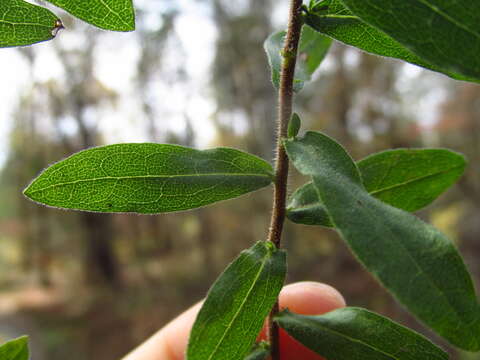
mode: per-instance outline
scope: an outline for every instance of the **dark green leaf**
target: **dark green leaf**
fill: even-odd
[[[28,337],[24,336],[7,342],[0,346],[0,360],[29,360]]]
[[[344,6],[340,0],[328,0],[323,3],[328,7],[321,11],[308,13],[305,18],[306,23],[321,33],[331,37],[341,42],[358,48],[370,53],[382,56],[396,58],[434,71],[441,72],[455,79],[473,81],[479,81],[452,70],[435,64],[422,58],[398,42],[392,37],[364,22]]]
[[[273,179],[271,164],[255,156],[235,149],[223,148],[201,151],[176,145],[162,144],[118,144],[89,149],[78,153],[46,169],[25,191],[25,195],[38,202],[55,207],[102,212],[124,212],[155,213],[177,211],[200,207],[219,201],[233,198],[269,185]]]
[[[57,32],[62,26],[60,19],[54,14],[45,8],[31,4],[21,0],[0,0],[0,47],[24,46],[48,40],[54,38]]]
[[[467,0],[342,0],[345,5],[357,16],[370,25],[379,29],[403,45],[424,60],[446,70],[480,80],[480,25],[480,1]]]
[[[358,162],[358,167],[362,176],[363,182],[368,192],[375,197],[395,207],[408,211],[416,211],[428,205],[448,188],[455,183],[465,170],[466,162],[462,155],[446,149],[399,149],[390,150],[374,154]]]
[[[330,360],[448,360],[448,355],[423,336],[384,317],[361,308],[346,307],[318,316],[302,316],[285,311],[276,316],[276,322],[293,337],[307,347]]]
[[[309,182],[296,190],[291,196],[287,208],[287,216],[292,222],[307,225],[316,225],[328,227],[332,227],[333,226],[330,220],[327,212],[321,201],[316,189],[313,184],[314,183]]]
[[[446,149],[397,149],[385,151],[371,155],[357,163],[365,187],[370,194],[388,204],[401,209],[412,212],[427,206],[449,187],[454,184],[463,173],[467,162],[462,155]],[[291,197],[287,212],[288,218],[294,222],[309,225],[331,226],[328,216],[312,183],[308,183],[297,190]]]
[[[103,29],[115,31],[133,31],[135,28],[135,15],[132,0],[47,0],[51,3],[65,10],[74,16],[86,22]]]
[[[271,242],[259,242],[250,249],[242,252],[238,258],[231,264],[227,268],[214,284],[210,290],[202,308],[199,313],[191,331],[187,354],[187,360],[213,360],[218,359],[243,360],[249,353],[261,329],[265,319],[274,304],[283,284],[286,272],[286,256],[284,250],[278,250]]]
[[[296,68],[294,82],[294,91],[299,91],[303,88],[304,82],[309,80],[315,71],[319,66],[325,57],[331,44],[331,40],[315,31],[307,26],[302,27],[302,33],[299,46],[299,53]],[[268,58],[272,73],[272,81],[276,89],[279,88],[282,59],[282,51],[284,42],[285,32],[281,31],[273,34],[265,40],[264,47]]]
[[[408,309],[438,333],[455,345],[467,350],[480,350],[480,310],[471,278],[456,248],[441,232],[405,211],[390,206],[370,196],[362,184],[359,171],[352,159],[340,145],[328,137],[320,133],[308,132],[304,138],[293,140],[285,140],[286,149],[290,158],[301,173],[312,176],[316,188],[333,223],[341,235],[346,240],[357,257]]]
[[[293,138],[297,136],[299,131],[301,127],[301,120],[298,114],[297,113],[293,113],[289,123],[288,130],[287,134],[289,138]]]
[[[266,360],[270,354],[269,346],[267,342],[262,342],[255,345],[248,356],[244,359],[246,360]]]

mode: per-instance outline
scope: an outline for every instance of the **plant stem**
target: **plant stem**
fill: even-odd
[[[288,175],[288,158],[282,143],[282,139],[287,137],[288,125],[292,115],[293,93],[293,86],[295,69],[301,30],[303,24],[301,10],[303,4],[303,0],[291,0],[289,18],[288,28],[282,53],[283,57],[280,82],[279,95],[279,106],[275,171],[275,179],[273,205],[271,220],[268,238],[277,248],[280,248],[282,231],[285,218]],[[278,298],[268,318],[268,335],[271,348],[271,356],[272,360],[280,360],[279,341],[279,332],[278,325],[273,322],[273,317],[278,313],[279,309]]]

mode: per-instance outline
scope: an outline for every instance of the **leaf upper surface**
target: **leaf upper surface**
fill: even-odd
[[[72,15],[86,22],[103,29],[117,31],[133,31],[135,28],[135,15],[132,0],[47,0],[51,3],[63,9]]]
[[[469,76],[429,61],[420,56],[407,47],[403,45],[393,37],[365,22],[346,8],[340,0],[329,0],[324,3],[329,7],[325,10],[307,14],[305,18],[306,23],[316,30],[341,42],[358,48],[367,52],[377,55],[399,59],[434,71],[443,73],[448,76],[458,80],[474,81],[476,82],[480,81],[478,77]]]
[[[341,0],[354,14],[370,25],[381,30],[429,63],[452,72],[462,74],[470,78],[480,79],[480,21],[480,2],[469,0]]]
[[[145,143],[139,144],[118,144],[94,148],[82,151],[49,167],[33,181],[24,193],[33,200],[50,206],[81,210],[104,212],[122,212],[155,213],[185,210],[203,206],[219,201],[233,198],[269,185],[273,178],[271,165],[258,157],[235,149],[221,148],[202,151],[176,145]]]
[[[373,154],[357,162],[358,167],[366,190],[373,196],[392,206],[411,212],[416,211],[428,205],[449,187],[454,184],[463,173],[466,165],[465,159],[462,155],[446,149],[394,149]],[[289,219],[297,223],[312,225],[332,226],[313,183],[308,183],[300,188],[291,196],[287,213]]]
[[[384,317],[364,309],[350,307],[346,307],[318,316],[306,316],[294,314],[287,311],[280,313],[274,320],[293,337],[307,347],[330,360],[444,360],[448,359],[448,355],[423,336]]]
[[[222,273],[211,288],[192,328],[187,353],[187,360],[213,360],[218,359],[243,360],[249,353],[263,325],[265,319],[274,304],[283,285],[286,272],[286,255],[284,251],[276,249],[270,242],[259,242],[251,248],[242,252],[238,258]]]
[[[0,3],[0,47],[4,47],[23,46],[49,40],[55,37],[57,31],[61,26],[61,22],[59,18],[47,9],[21,0],[2,0]]]
[[[19,338],[9,341],[5,343],[0,346],[0,359],[5,360],[29,360],[28,337],[24,336]]]
[[[390,206],[376,199],[367,192],[360,180],[360,174],[352,159],[340,145],[328,137],[320,133],[308,132],[304,138],[285,141],[286,150],[293,163],[303,174],[312,176],[316,189],[322,200],[333,224],[358,258],[370,272],[376,276],[412,313],[453,344],[464,349],[473,351],[480,350],[480,310],[471,278],[456,248],[441,232],[405,211]]]
[[[303,88],[304,82],[308,81],[324,59],[331,45],[331,39],[320,34],[308,26],[303,26],[299,46],[294,82],[294,91],[298,92]],[[264,46],[269,62],[272,74],[272,82],[275,88],[279,89],[282,60],[282,52],[284,41],[285,31],[280,31],[269,36],[265,41]]]

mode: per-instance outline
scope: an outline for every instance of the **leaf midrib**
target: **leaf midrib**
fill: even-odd
[[[210,355],[207,360],[211,360],[215,354],[218,350],[220,346],[227,334],[231,329],[233,324],[238,317],[245,304],[249,298],[255,286],[257,281],[262,273],[267,261],[271,257],[267,250],[267,252],[257,273],[253,281],[252,280],[252,284],[248,290],[246,295],[237,311],[234,315],[232,319],[227,326],[222,336],[219,340],[213,351]]]
[[[469,324],[468,326],[470,327],[471,323],[466,323],[463,318],[460,314],[458,310],[451,304],[449,297],[445,293],[436,283],[430,275],[426,272],[425,272],[424,268],[420,266],[416,258],[412,254],[412,253],[408,248],[404,246],[402,241],[398,241],[397,235],[396,234],[387,223],[385,223],[380,220],[379,223],[383,224],[383,226],[387,231],[394,236],[386,237],[387,238],[393,238],[397,239],[395,243],[399,245],[399,248],[403,249],[403,250],[412,261],[418,271],[423,274],[438,292],[446,301],[450,308],[453,312],[458,320],[462,323]],[[367,207],[363,207],[363,209],[371,214],[376,215],[376,213]],[[370,196],[366,190],[359,188],[363,191],[367,192],[367,196]],[[386,204],[387,207],[391,205]],[[377,201],[381,200],[376,199]],[[380,203],[384,204],[383,202]],[[475,321],[475,319],[472,320]]]
[[[89,182],[93,182],[105,180],[122,180],[145,179],[160,179],[181,178],[185,178],[210,177],[220,176],[231,177],[257,177],[271,179],[271,176],[266,174],[250,173],[207,173],[203,174],[190,174],[168,175],[148,175],[126,176],[108,176],[85,179],[82,179],[52,184],[39,189],[30,190],[26,192],[35,193],[43,191],[60,186],[71,185],[79,183]]]
[[[421,3],[432,10],[433,12],[454,24],[455,25],[465,31],[471,34],[475,37],[479,39],[480,39],[480,34],[474,32],[467,27],[460,23],[454,18],[449,15],[427,1],[423,0],[417,0]]]
[[[415,182],[420,181],[437,176],[443,175],[455,170],[463,167],[463,165],[459,165],[447,169],[445,170],[430,174],[424,176],[420,176],[415,178],[410,179],[401,183],[399,183],[379,189],[370,191],[368,191],[369,194],[375,196],[375,195],[401,187],[406,186],[410,184]]]
[[[361,344],[375,351],[390,357],[396,360],[400,360],[400,358],[396,357],[393,355],[375,347],[359,339],[356,339],[351,337],[336,330],[330,328],[326,326],[321,323],[319,323],[312,319],[308,319],[308,317],[303,317],[303,319],[305,319],[309,322],[314,324],[323,329],[327,332],[337,335],[346,339],[353,342]]]
[[[409,180],[379,189],[370,191],[366,190],[369,194],[376,197],[376,196],[385,192],[411,184],[415,182],[424,180],[433,177],[443,175],[458,169],[464,167],[464,165],[458,165],[445,170],[422,176],[410,179]],[[300,210],[306,210],[311,208],[320,207],[324,208],[324,204],[318,199],[317,201],[307,204],[296,206],[287,207],[287,211]],[[313,182],[309,183],[315,186]],[[362,173],[361,169],[359,173]]]

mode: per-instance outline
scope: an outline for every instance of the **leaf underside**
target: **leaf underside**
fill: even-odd
[[[4,47],[23,46],[53,39],[57,31],[61,26],[61,21],[57,16],[45,8],[31,4],[21,0],[0,0],[0,47]]]
[[[222,273],[211,288],[192,328],[187,353],[187,360],[213,360],[218,359],[243,360],[249,353],[263,325],[265,318],[270,311],[283,285],[286,272],[286,253],[282,250],[278,250],[270,242],[259,242],[251,248],[242,252],[238,258]]]
[[[465,159],[462,155],[446,149],[394,149],[373,154],[357,162],[364,186],[369,193],[376,198],[392,206],[411,212],[419,210],[430,204],[449,187],[454,184],[463,173],[466,165]],[[287,215],[293,222],[310,225],[332,226],[327,214],[313,183],[308,183],[296,190],[290,198]]]
[[[115,31],[131,31],[135,30],[135,15],[132,0],[47,0],[51,3],[63,9],[72,15],[86,22],[103,29]]]
[[[273,178],[271,165],[256,156],[235,149],[223,148],[201,151],[176,145],[146,143],[140,144],[118,144],[94,148],[82,151],[49,167],[33,181],[24,192],[26,196],[35,201],[54,207],[101,212],[121,212],[156,213],[178,211],[200,207],[219,201],[233,198],[269,185]]]
[[[351,11],[365,22],[387,34],[427,62],[446,70],[479,80],[480,76],[480,25],[480,2],[468,0],[341,0]]]
[[[367,192],[362,183],[360,173],[354,162],[342,147],[332,139],[320,133],[308,132],[304,138],[284,141],[289,157],[300,172],[311,177],[332,222],[342,237],[349,245],[353,252],[366,268],[416,316],[439,334],[458,347],[472,351],[480,350],[480,310],[471,278],[458,252],[452,243],[439,231],[407,212],[390,206],[376,199]]]
[[[332,38],[348,45],[356,47],[364,51],[377,55],[399,59],[437,72],[440,72],[454,79],[461,80],[479,82],[479,77],[468,75],[430,61],[398,41],[392,34],[388,34],[366,22],[344,6],[341,0],[328,0],[324,3],[329,7],[324,10],[307,14],[305,18],[306,23],[319,32]]]
[[[294,314],[287,311],[281,313],[274,319],[290,335],[305,346],[330,360],[444,360],[448,359],[448,355],[423,336],[384,317],[361,308],[346,307],[318,316],[306,316]]]

